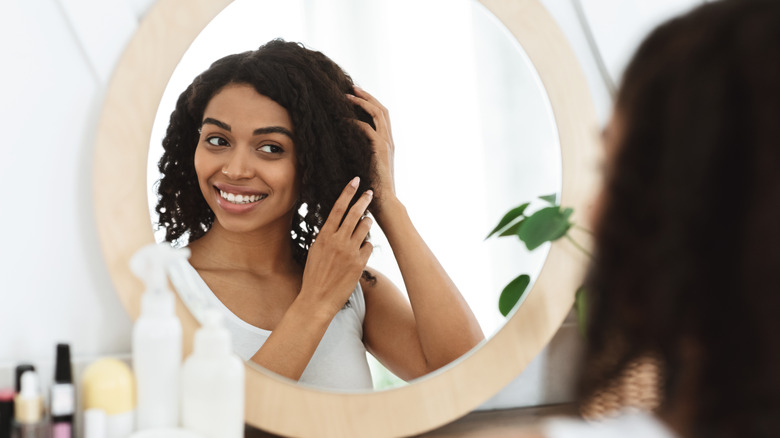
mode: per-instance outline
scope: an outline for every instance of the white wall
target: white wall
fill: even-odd
[[[48,370],[58,342],[70,342],[75,363],[84,363],[104,355],[125,355],[129,353],[131,322],[118,301],[100,253],[92,207],[92,158],[94,134],[107,81],[117,58],[152,0],[28,0],[3,2],[4,24],[0,28],[1,89],[2,152],[0,176],[6,195],[0,222],[5,233],[0,255],[0,387],[11,386],[13,366],[21,362],[32,362]],[[629,54],[649,28],[668,15],[702,2],[698,0],[582,0],[582,6],[613,82],[619,75]],[[555,341],[527,372],[485,407],[547,403],[570,399],[571,369],[561,365],[574,362],[579,343],[570,320]],[[542,0],[567,35],[585,71],[602,124],[607,119],[612,102],[580,24],[573,1]]]

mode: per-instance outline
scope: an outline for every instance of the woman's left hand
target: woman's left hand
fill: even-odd
[[[374,202],[381,208],[381,204],[396,197],[394,181],[394,148],[388,111],[375,97],[355,85],[355,95],[347,95],[349,99],[363,108],[373,119],[376,130],[366,123],[356,119],[355,122],[364,130],[371,140],[373,145],[376,163],[376,168],[378,180],[374,188]]]

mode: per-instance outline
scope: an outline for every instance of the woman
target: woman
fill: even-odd
[[[254,51],[226,56],[196,78],[178,100],[163,142],[165,152],[158,166],[162,173],[157,210],[169,242],[187,243],[192,252],[190,263],[203,282],[202,287],[227,314],[238,354],[284,377],[329,388],[368,389],[372,387],[364,352],[369,351],[392,372],[406,380],[422,376],[460,357],[484,338],[479,325],[461,295],[415,229],[394,190],[393,159],[394,149],[387,110],[371,95],[357,87],[338,66],[322,54],[293,43],[274,40]],[[404,278],[408,299],[382,274],[365,266],[373,248],[366,238],[373,219],[364,215],[368,208],[389,240]]]
[[[597,218],[595,258],[587,282],[590,308],[587,351],[581,389],[586,401],[640,357],[656,357],[662,365],[662,402],[656,416],[629,414],[596,425],[554,420],[546,425],[546,437],[628,436],[663,437],[780,437],[780,349],[776,337],[780,330],[780,296],[777,279],[780,262],[780,2],[773,0],[713,1],[659,27],[643,42],[625,72],[611,123],[606,131],[607,175]]]

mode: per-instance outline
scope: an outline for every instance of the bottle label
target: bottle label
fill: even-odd
[[[52,429],[51,438],[71,438],[73,437],[71,424],[67,423],[56,423],[52,425]]]
[[[75,411],[75,399],[74,386],[69,383],[54,383],[51,388],[51,416],[62,416],[73,415]]]

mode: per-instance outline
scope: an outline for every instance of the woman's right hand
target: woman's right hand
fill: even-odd
[[[365,191],[350,209],[348,204],[357,191],[360,179],[356,176],[345,188],[334,205],[327,219],[310,248],[303,275],[300,298],[307,298],[322,304],[323,308],[335,315],[345,304],[354,290],[370,257],[373,247],[366,239],[373,219],[363,216],[373,197],[372,190]]]

